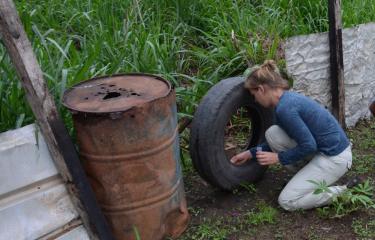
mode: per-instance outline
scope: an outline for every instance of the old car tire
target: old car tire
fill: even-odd
[[[252,128],[251,136],[248,141],[248,146],[253,146],[264,140],[264,131],[272,124],[273,116],[273,111],[262,107],[254,101],[254,99],[243,86],[244,82],[244,77],[233,77],[221,81],[209,90],[202,100],[195,113],[191,129],[190,144],[190,152],[194,167],[202,178],[211,184],[225,190],[230,190],[246,182],[255,182],[261,178],[266,168],[260,165],[255,161],[249,161],[242,165],[238,166],[231,164],[224,150],[224,136],[225,128],[232,115],[241,107],[245,107],[250,113]]]

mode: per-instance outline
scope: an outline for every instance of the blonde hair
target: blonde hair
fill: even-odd
[[[245,81],[245,88],[249,89],[258,87],[260,85],[266,85],[270,87],[271,88],[281,88],[286,90],[289,89],[289,85],[287,81],[281,77],[279,70],[274,60],[266,60],[261,66],[257,66],[253,67],[251,72]]]

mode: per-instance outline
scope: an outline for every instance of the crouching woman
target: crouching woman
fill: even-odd
[[[236,155],[231,159],[231,163],[239,165],[251,159],[257,160],[260,165],[280,164],[290,170],[297,172],[284,188],[279,196],[278,203],[286,210],[309,209],[329,204],[334,196],[338,195],[347,189],[348,185],[336,186],[330,186],[347,172],[352,163],[352,155],[350,143],[345,133],[336,120],[326,109],[310,98],[295,92],[288,91],[288,82],[282,78],[273,60],[268,60],[259,67],[255,67],[245,82],[245,88],[249,90],[257,102],[264,107],[275,109],[275,125],[271,126],[265,133],[266,141],[257,147],[262,147],[262,151],[256,151],[256,147]],[[317,186],[310,181],[325,182],[329,187],[329,191],[318,194],[313,194]]]

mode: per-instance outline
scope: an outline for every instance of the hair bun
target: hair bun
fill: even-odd
[[[289,89],[289,85],[287,81],[283,79],[280,73],[275,61],[273,60],[267,60],[259,67],[260,66],[255,66],[249,70],[248,69],[249,74],[246,79],[245,86],[246,88],[250,89],[254,87],[256,87],[262,84],[268,85],[268,86],[272,88],[276,88]]]
[[[277,66],[274,60],[265,60],[263,64],[262,63],[262,67],[264,67],[268,69],[269,70],[273,71],[277,71]]]

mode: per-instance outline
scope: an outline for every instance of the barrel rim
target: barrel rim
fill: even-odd
[[[157,100],[162,99],[170,95],[173,91],[173,87],[171,83],[167,80],[160,76],[152,74],[146,73],[118,73],[120,74],[107,75],[91,78],[87,80],[82,81],[72,86],[64,92],[62,100],[62,105],[71,111],[73,114],[76,113],[92,114],[97,115],[106,115],[114,113],[120,113],[128,111],[133,108],[136,107],[146,104],[152,103],[152,102]],[[123,76],[141,76],[152,77],[165,83],[166,84],[168,89],[166,94],[158,97],[142,104],[133,106],[132,107],[121,110],[111,111],[102,112],[90,111],[83,111],[67,104],[65,100],[66,100],[67,95],[71,92],[77,87],[92,81],[95,81],[101,79],[115,77],[120,77]]]

